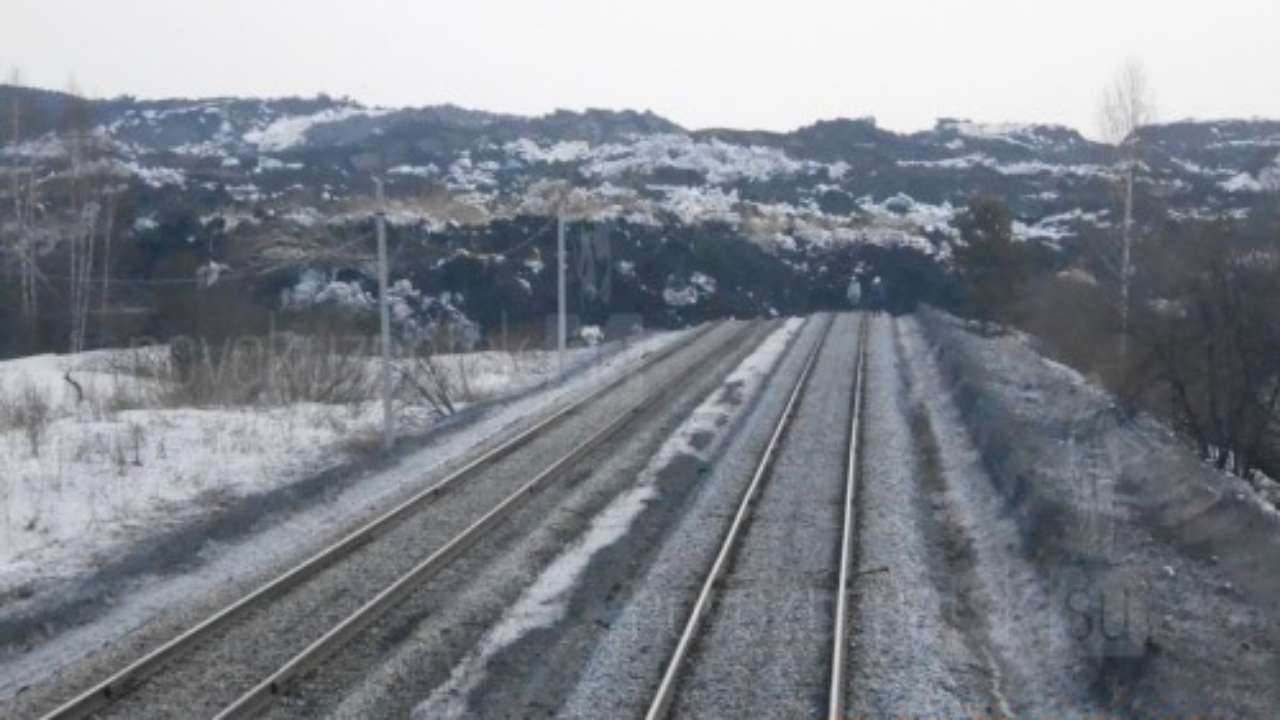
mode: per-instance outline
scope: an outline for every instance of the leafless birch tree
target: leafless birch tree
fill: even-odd
[[[13,225],[12,252],[17,261],[19,275],[21,316],[30,328],[35,326],[38,313],[37,260],[37,245],[34,235],[37,184],[34,179],[34,172],[30,164],[24,169],[17,161],[20,156],[14,153],[15,163],[9,170],[14,214]],[[15,149],[22,140],[25,110],[16,92],[10,108],[10,139]],[[21,84],[21,73],[15,69],[8,80],[15,88]]]
[[[1117,178],[1123,206],[1123,217],[1121,229],[1121,356],[1127,356],[1132,275],[1132,252],[1134,183],[1141,156],[1140,130],[1154,121],[1156,112],[1153,93],[1143,66],[1135,60],[1130,60],[1120,70],[1103,95],[1100,107],[1100,129],[1104,140],[1118,150]]]
[[[79,97],[73,83],[69,92],[72,98],[63,139],[70,165],[69,172],[71,211],[65,238],[68,263],[68,305],[70,316],[69,352],[76,353],[85,349],[88,332],[88,320],[93,302],[94,272],[99,238],[109,248],[109,236],[113,232],[114,190],[108,173],[104,173],[93,161],[101,153],[100,140],[92,131],[87,104]],[[109,271],[109,262],[104,260],[104,279]]]

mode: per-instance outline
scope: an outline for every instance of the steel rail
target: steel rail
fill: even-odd
[[[187,651],[207,637],[235,621],[255,606],[281,596],[360,547],[384,534],[462,481],[529,442],[537,435],[627,382],[636,373],[623,371],[619,377],[531,426],[351,533],[291,569],[205,619],[43,716],[41,720],[72,720],[86,717],[104,708],[125,695],[138,684],[161,669],[164,664]],[[634,372],[643,372],[692,345],[711,332],[715,325],[709,324],[693,332],[690,337],[645,359]]]
[[[869,334],[868,320],[864,314],[859,324],[852,409],[849,433],[840,550],[833,637],[828,718],[832,720],[840,720],[845,717],[847,683],[845,675],[847,661],[848,623],[850,587],[855,549],[854,541],[857,531],[855,527],[860,455],[859,441],[866,373],[867,341]]]
[[[705,619],[711,609],[716,586],[728,570],[736,546],[745,529],[754,503],[772,467],[784,435],[796,413],[800,399],[812,373],[813,368],[834,323],[833,316],[810,352],[796,381],[753,475],[744,493],[714,561],[706,577],[645,717],[649,720],[661,720],[667,716],[674,698],[678,681]]]
[[[508,496],[492,509],[319,638],[216,715],[214,720],[228,720],[255,717],[273,702],[285,689],[290,681],[321,665],[335,652],[439,573],[460,555],[484,537],[486,533],[518,510],[564,470],[601,445],[662,399],[678,390],[683,380],[697,373],[704,363],[716,359],[715,353],[710,353],[680,373],[677,379],[622,413]],[[752,326],[745,326],[726,341],[726,345],[746,336]]]

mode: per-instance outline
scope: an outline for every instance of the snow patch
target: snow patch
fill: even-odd
[[[609,144],[596,147],[580,157],[585,163],[581,169],[583,175],[593,178],[614,178],[630,174],[651,175],[662,168],[698,172],[712,185],[723,185],[745,180],[761,182],[775,178],[822,171],[831,176],[831,166],[816,162],[795,160],[779,149],[761,146],[742,146],[714,139],[709,142],[699,142],[688,136],[675,133],[634,137],[628,144]],[[847,166],[842,166],[834,170],[841,175],[847,171]]]
[[[710,296],[715,294],[717,287],[716,279],[701,272],[693,272],[686,281],[675,276],[669,276],[663,292],[663,298],[666,305],[670,307],[687,307],[695,305]]]
[[[389,175],[410,176],[424,178],[431,178],[440,175],[440,168],[432,162],[425,166],[399,165],[388,170]]]
[[[735,208],[740,202],[737,190],[733,189],[727,193],[719,187],[664,186],[650,185],[650,189],[656,190],[666,195],[658,204],[660,208],[674,215],[683,223],[688,225],[709,222],[720,222],[737,225],[741,218]]]
[[[1051,126],[1017,123],[978,123],[965,120],[945,119],[938,122],[938,129],[944,131],[952,131],[966,139],[1001,142],[1030,149],[1060,149],[1070,143],[1050,136],[1048,132],[1062,129]]]
[[[698,293],[695,287],[686,285],[674,288],[670,286],[664,288],[663,295],[665,304],[670,307],[686,307],[694,305],[698,302]]]
[[[1280,155],[1277,156],[1273,164],[1261,170],[1256,177],[1248,173],[1240,173],[1229,179],[1219,183],[1219,187],[1232,194],[1249,193],[1280,192]]]
[[[518,158],[527,163],[540,163],[549,164],[554,163],[577,162],[589,157],[591,153],[591,147],[587,142],[579,141],[561,141],[544,148],[532,140],[524,138],[506,144],[502,147],[505,152]]]
[[[716,280],[710,276],[700,272],[694,272],[690,278],[690,283],[706,294],[715,294],[717,287]]]
[[[275,158],[268,156],[259,156],[258,163],[255,172],[260,173],[272,171],[293,170],[299,170],[303,168],[303,164],[295,162],[287,163]]]
[[[303,310],[319,305],[332,304],[339,307],[359,311],[370,311],[376,307],[376,300],[373,295],[365,291],[358,282],[338,281],[330,274],[315,270],[306,270],[295,285],[282,291],[281,303],[283,308],[293,310]]]
[[[925,168],[951,170],[965,170],[979,167],[986,168],[1003,175],[1015,177],[1039,175],[1049,175],[1055,177],[1077,177],[1084,178],[1109,176],[1110,170],[1102,166],[1089,164],[1058,164],[1041,161],[1026,161],[1003,164],[987,155],[975,153],[967,155],[935,160],[899,160],[895,163],[900,167],[911,168]]]
[[[186,182],[185,175],[179,170],[168,168],[146,167],[140,165],[134,161],[120,161],[119,166],[128,173],[137,177],[149,186],[155,188],[159,188],[169,185],[174,185],[185,188]]]
[[[316,208],[312,207],[300,207],[285,214],[283,218],[287,221],[301,228],[311,228],[321,223],[324,218]]]
[[[328,109],[309,115],[285,117],[277,120],[264,127],[250,131],[243,136],[247,143],[257,146],[259,151],[272,152],[286,150],[304,142],[309,131],[317,125],[334,123],[356,117],[375,117],[386,114],[387,110],[373,110],[357,107],[341,107]]]
[[[137,217],[133,224],[133,229],[135,233],[143,233],[152,231],[158,229],[160,225],[154,214]]]
[[[491,160],[478,163],[473,162],[470,151],[463,151],[455,161],[450,165],[446,180],[450,189],[471,191],[496,187],[498,183],[496,173],[500,168],[499,164]]]

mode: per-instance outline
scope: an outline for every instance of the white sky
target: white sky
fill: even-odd
[[[985,121],[1056,122],[1094,133],[1100,89],[1130,56],[1144,63],[1157,95],[1161,119],[1280,116],[1280,0],[1008,0],[736,1],[671,0],[4,0],[0,10],[0,72],[19,67],[25,84],[64,89],[71,78],[92,96],[312,95],[322,91],[380,105],[422,105],[449,102],[471,108],[526,114],[591,107],[649,109],[692,129],[714,126],[787,130],[827,117],[875,115],[881,126],[903,131],[930,127],[939,115]]]

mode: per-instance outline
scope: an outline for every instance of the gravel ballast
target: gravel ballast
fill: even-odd
[[[912,429],[910,400],[889,318],[874,317],[870,333],[863,435],[862,477],[859,486],[859,567],[854,586],[857,599],[851,620],[850,685],[846,694],[852,716],[885,717],[905,716],[960,717],[990,705],[990,678],[984,662],[967,642],[962,628],[946,620],[951,593],[933,560],[938,549],[929,531],[933,521],[926,503],[930,493],[922,480],[926,470]]]
[[[857,346],[859,316],[848,314],[837,317],[818,359],[736,551],[732,568],[717,596],[714,610],[706,623],[672,709],[673,717],[722,718],[776,718],[819,717],[825,712],[833,631],[835,590]]]
[[[641,717],[655,690],[706,573],[809,350],[818,339],[827,320],[814,317],[789,344],[789,351],[778,360],[770,361],[765,374],[747,373],[748,381],[729,384],[710,399],[702,425],[711,427],[695,446],[673,456],[658,458],[648,471],[657,474],[659,493],[653,513],[671,515],[669,528],[652,540],[656,547],[645,561],[632,565],[622,601],[607,605],[607,620],[574,684],[552,714],[560,718]]]
[[[436,688],[448,685],[457,668],[470,667],[467,659],[492,647],[502,651],[486,655],[477,673],[468,673],[457,689],[448,690],[438,716],[485,717],[487,707],[500,717],[535,715],[559,682],[573,678],[569,661],[525,663],[520,655],[530,647],[540,648],[546,635],[567,641],[574,636],[568,627],[547,628],[555,623],[558,594],[533,591],[534,601],[520,601],[575,540],[590,531],[592,520],[634,481],[638,470],[700,394],[711,391],[742,355],[750,351],[769,328],[761,325],[730,347],[712,353],[712,361],[687,384],[670,384],[671,393],[637,424],[578,463],[575,470],[536,495],[530,503],[428,585],[408,599],[273,707],[269,717],[405,717]],[[505,680],[495,684],[502,696],[488,695],[491,704],[470,704],[477,694],[485,696],[487,672]],[[589,576],[575,586],[593,592],[610,587]],[[564,617],[594,628],[594,615],[571,612]],[[510,671],[517,679],[535,676],[542,679],[527,686],[505,681]],[[504,622],[517,606],[515,623]],[[521,630],[533,631],[519,643]],[[494,635],[493,628],[508,627]]]

